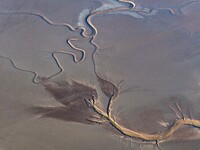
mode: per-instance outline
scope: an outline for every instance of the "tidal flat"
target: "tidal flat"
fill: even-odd
[[[200,16],[200,1],[182,0],[173,1],[161,0],[62,0],[55,1],[51,0],[38,0],[34,1],[28,0],[0,0],[0,114],[0,150],[64,150],[68,149],[77,150],[109,150],[113,149],[120,150],[194,150],[200,149],[200,101]]]

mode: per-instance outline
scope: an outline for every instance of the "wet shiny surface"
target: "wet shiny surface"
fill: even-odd
[[[0,0],[0,15],[0,93],[1,97],[0,104],[0,149],[4,150],[39,149],[83,149],[164,149],[199,149],[199,128],[186,125],[179,129],[167,139],[160,141],[158,145],[153,142],[142,141],[136,138],[127,137],[114,128],[107,119],[103,118],[88,105],[87,100],[97,99],[98,105],[105,113],[111,104],[111,116],[123,126],[134,131],[149,133],[156,133],[168,130],[177,118],[185,118],[200,119],[199,87],[200,77],[199,63],[200,41],[200,1],[181,1],[148,1],[144,0],[138,1],[122,1],[109,0],[83,1],[61,0],[56,2],[52,1]],[[113,98],[113,103],[109,103]]]

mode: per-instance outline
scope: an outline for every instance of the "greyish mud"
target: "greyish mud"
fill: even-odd
[[[0,106],[1,117],[0,122],[0,149],[4,150],[39,149],[60,149],[117,149],[196,149],[200,147],[199,143],[191,147],[193,143],[199,142],[199,129],[200,125],[199,114],[199,93],[200,73],[199,68],[200,30],[199,21],[200,5],[199,1],[179,0],[175,2],[163,0],[159,2],[154,0],[148,1],[117,0],[77,1],[61,1],[57,2],[51,1],[36,2],[23,0],[17,1],[0,1],[0,42],[1,48],[0,53],[1,79],[0,93],[1,97]],[[109,132],[100,128],[109,126]],[[118,139],[124,140],[121,145]],[[181,148],[180,143],[185,145]]]

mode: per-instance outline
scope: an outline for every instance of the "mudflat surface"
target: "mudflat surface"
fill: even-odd
[[[122,127],[143,135],[148,134],[161,134],[170,130],[177,120],[200,120],[199,102],[200,94],[200,16],[200,2],[187,0],[159,0],[118,0],[61,0],[57,1],[49,0],[37,1],[25,0],[0,0],[0,107],[0,150],[62,150],[71,149],[88,150],[92,149],[99,150],[104,149],[108,150],[113,149],[120,150],[125,149],[152,150],[185,150],[192,149],[196,150],[200,148],[200,124],[192,125],[181,125],[168,137],[161,140],[145,140],[135,136],[129,136],[120,131],[115,122]]]

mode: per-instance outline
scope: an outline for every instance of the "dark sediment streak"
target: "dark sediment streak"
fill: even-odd
[[[95,89],[87,85],[73,81],[70,83],[66,81],[52,82],[47,82],[43,84],[43,85],[48,92],[55,98],[55,100],[62,104],[64,106],[52,107],[36,106],[31,108],[32,113],[41,115],[42,117],[60,119],[66,121],[70,121],[88,124],[92,122],[88,121],[88,120],[92,115],[97,114],[91,108],[86,105],[85,99],[91,99],[91,97],[96,97],[97,99],[97,93]]]

